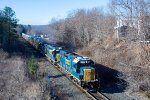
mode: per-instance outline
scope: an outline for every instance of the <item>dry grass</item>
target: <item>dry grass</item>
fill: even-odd
[[[85,56],[91,57],[92,55],[92,51],[91,51],[87,49],[82,49],[84,50],[77,50],[76,53],[81,54]]]
[[[15,100],[32,100],[37,99],[35,100],[40,100],[42,99],[46,89],[46,84],[44,79],[42,78],[39,80],[35,82],[30,81],[26,74],[26,60],[20,57],[16,56],[15,56],[8,58],[8,54],[1,50],[0,51],[0,84],[0,100],[10,100],[8,99]]]

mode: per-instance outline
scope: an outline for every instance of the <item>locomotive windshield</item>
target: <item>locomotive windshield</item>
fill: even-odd
[[[88,66],[93,64],[94,63],[90,60],[82,60],[78,63],[80,63],[80,66]]]
[[[55,50],[55,53],[59,53],[59,50]]]

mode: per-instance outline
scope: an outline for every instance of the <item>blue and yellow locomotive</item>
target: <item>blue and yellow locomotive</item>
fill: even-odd
[[[91,91],[97,91],[97,90],[99,87],[99,83],[97,79],[96,80],[96,75],[94,66],[94,62],[87,57],[81,56],[77,54],[68,52],[64,50],[62,50],[62,48],[57,46],[54,44],[50,44],[45,42],[42,38],[34,36],[26,35],[27,34],[22,34],[23,39],[24,38],[32,45],[37,49],[43,54],[47,56],[47,58],[55,64],[59,66],[67,76],[68,76],[73,80],[77,82],[77,83],[81,85],[81,87],[89,89]]]
[[[88,87],[88,89],[95,89],[95,91],[98,87],[98,81],[95,76],[95,73],[94,62],[87,57],[84,57],[73,53],[69,53],[63,50],[59,50],[59,53],[56,54],[56,60],[58,65],[63,68],[65,72],[67,72],[71,79],[75,79],[82,87]]]

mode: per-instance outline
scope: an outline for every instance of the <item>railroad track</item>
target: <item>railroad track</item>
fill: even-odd
[[[86,94],[90,99],[95,100],[110,100],[110,99],[101,93],[98,92],[96,93],[89,92],[81,87],[81,86],[72,80],[66,75],[64,76],[77,87],[81,92]],[[51,63],[60,73],[64,74],[63,70],[59,67],[54,64],[50,59],[47,59],[49,58],[45,55],[47,60],[51,62]],[[31,45],[33,48],[35,47]],[[26,41],[24,38],[23,39]]]
[[[95,93],[91,93],[89,94],[93,96],[95,100],[110,100],[110,99],[101,93],[99,92]]]
[[[86,94],[88,97],[89,98],[92,100],[110,100],[110,99],[101,93],[99,92],[93,93],[88,91],[84,89],[78,84],[72,80],[66,75],[64,76],[77,87],[81,92]],[[63,70],[59,67],[56,65],[50,60],[46,57],[48,61],[49,60],[52,64],[60,73],[64,74]]]

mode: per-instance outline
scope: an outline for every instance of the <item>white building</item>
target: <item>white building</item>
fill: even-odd
[[[117,23],[115,27],[114,26],[115,30],[115,38],[119,38],[120,37],[125,36],[129,33],[127,33],[127,28],[132,28],[137,29],[137,30],[139,34],[141,30],[144,29],[144,33],[142,34],[150,34],[150,16],[146,16],[141,19],[137,18],[123,19],[119,18],[117,19]]]

